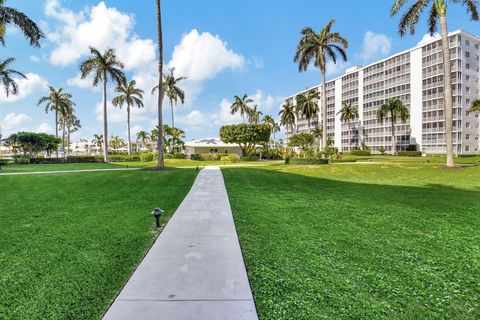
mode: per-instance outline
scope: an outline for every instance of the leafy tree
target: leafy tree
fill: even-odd
[[[245,124],[245,115],[249,115],[251,110],[249,104],[253,103],[254,101],[245,94],[241,98],[238,96],[234,96],[234,101],[232,105],[231,106],[231,113],[232,115],[238,113],[243,117],[243,121]]]
[[[260,120],[261,115],[263,114],[261,111],[257,110],[257,105],[256,105],[248,111],[248,119],[250,124],[258,124]]]
[[[323,129],[318,126],[316,126],[311,132],[316,140],[318,141],[319,146],[319,150],[321,150],[321,146],[323,134]]]
[[[15,153],[19,152],[25,155],[30,156],[34,156],[43,151],[50,155],[52,151],[55,151],[60,143],[60,139],[54,136],[43,133],[27,132],[19,132],[13,135],[6,139],[6,145],[12,147]]]
[[[92,139],[92,143],[100,149],[102,149],[102,148],[104,141],[103,135],[95,134],[94,133],[94,138]]]
[[[268,143],[270,136],[270,132],[271,130],[269,126],[264,124],[240,124],[238,125],[232,125],[222,126],[220,129],[220,137],[223,142],[228,143],[233,143],[238,144],[241,150],[243,156],[248,156],[254,151],[256,146],[264,143]]]
[[[81,63],[80,68],[82,79],[86,79],[89,74],[93,73],[93,86],[97,87],[100,81],[103,85],[103,133],[104,141],[103,145],[104,149],[104,161],[108,163],[108,131],[107,108],[107,83],[109,78],[119,86],[125,81],[125,76],[123,72],[124,65],[118,59],[113,49],[107,49],[102,55],[96,48],[90,47],[91,57]]]
[[[288,130],[289,126],[293,132],[293,127],[295,124],[295,108],[291,102],[284,103],[279,113],[280,119],[280,125],[285,126],[288,132]],[[288,141],[288,137],[287,135],[287,139]]]
[[[332,19],[318,34],[312,28],[308,27],[304,28],[301,32],[301,39],[298,44],[294,58],[294,62],[298,63],[299,71],[306,71],[313,60],[314,66],[320,69],[323,79],[323,84],[321,88],[323,123],[323,128],[327,128],[327,119],[326,86],[326,71],[327,61],[330,60],[336,64],[337,60],[337,53],[345,61],[348,59],[345,51],[349,46],[348,41],[337,32],[332,32],[332,27],[336,20]],[[323,145],[326,146],[326,139],[327,135],[323,135]]]
[[[406,9],[405,13],[401,16],[398,28],[399,34],[403,37],[409,31],[412,36],[415,32],[415,28],[420,19],[421,14],[427,9],[429,9],[427,27],[432,36],[438,29],[438,25],[439,21],[442,39],[443,61],[451,61],[448,35],[447,14],[447,3],[456,4],[460,4],[466,7],[467,13],[472,21],[479,21],[478,2],[474,0],[413,0],[411,6]],[[450,167],[454,166],[453,142],[453,111],[452,90],[451,63],[443,63],[444,73],[444,98],[445,120],[446,121],[445,128],[447,152],[447,166]],[[404,0],[394,0],[390,13],[392,17],[396,15],[412,1]]]
[[[185,132],[179,128],[175,128],[164,125],[164,134],[165,146],[169,148],[171,153],[178,153],[182,151],[180,150],[183,150],[184,143],[183,139],[185,138]]]
[[[170,68],[168,73],[163,75],[163,91],[165,95],[168,99],[170,103],[171,111],[172,127],[174,127],[174,104],[176,105],[180,99],[180,101],[183,105],[185,101],[185,93],[178,85],[178,83],[188,78],[184,77],[175,78],[174,72],[175,68]],[[157,84],[152,90],[152,95],[159,88]]]
[[[81,123],[80,121],[72,110],[72,111],[68,113],[65,115],[61,115],[60,120],[60,124],[62,125],[63,129],[63,143],[67,142],[66,143],[66,147],[67,145],[66,152],[67,156],[69,155],[70,149],[70,137],[71,133],[73,133],[77,131],[81,128]],[[63,146],[64,152],[65,150],[65,146]]]
[[[480,111],[480,99],[474,99],[470,107],[469,112],[476,112]]]
[[[127,121],[128,143],[128,154],[131,155],[131,136],[130,119],[131,107],[137,106],[139,108],[144,108],[143,99],[143,95],[144,91],[136,86],[136,81],[132,80],[127,85],[126,81],[122,82],[120,86],[116,88],[117,96],[113,99],[112,104],[116,107],[122,108],[123,105],[126,105],[127,109]]]
[[[49,95],[42,97],[38,100],[37,105],[38,106],[45,104],[45,112],[54,111],[55,113],[55,136],[59,137],[58,133],[59,123],[59,115],[65,117],[72,112],[73,108],[75,104],[72,100],[72,95],[63,91],[63,88],[56,89],[49,85]]]
[[[10,94],[17,95],[19,92],[18,84],[16,82],[11,76],[18,76],[25,79],[28,78],[24,74],[20,72],[10,68],[10,65],[16,60],[13,58],[9,58],[0,62],[0,80],[4,88],[7,98]]]
[[[320,97],[319,93],[315,90],[311,90],[305,94],[300,94],[296,96],[297,107],[303,117],[307,118],[309,132],[311,125],[311,120],[318,117],[319,108],[318,107],[318,101]]]
[[[336,115],[341,114],[340,118],[341,122],[346,123],[348,123],[348,127],[349,145],[350,149],[352,149],[351,144],[351,133],[352,121],[353,121],[359,117],[359,115],[358,108],[353,106],[351,103],[348,103],[344,102],[341,109]]]
[[[393,98],[388,100],[380,107],[377,112],[377,118],[381,123],[389,117],[391,123],[392,141],[392,155],[395,155],[396,149],[396,143],[395,126],[399,118],[402,122],[406,122],[410,116],[408,108],[404,105],[402,101],[398,99]]]
[[[161,0],[156,0],[157,25],[158,45],[158,86],[159,90],[158,99],[158,122],[157,127],[161,131],[163,128],[163,99],[164,95],[163,88],[163,39],[162,27],[161,8]],[[164,168],[164,154],[163,152],[164,148],[163,139],[158,139],[157,144],[158,153],[157,164],[158,169]],[[164,132],[159,132],[162,137]]]
[[[280,131],[280,127],[279,125],[272,116],[268,115],[266,115],[262,120],[264,124],[268,125],[271,129],[271,135],[273,135],[273,146],[275,149],[276,145],[276,141],[275,134],[276,133]]]
[[[315,139],[313,134],[311,133],[297,133],[299,134],[292,135],[288,144],[291,147],[299,147],[300,149],[305,150],[312,147],[313,144]]]
[[[13,25],[20,29],[23,34],[29,41],[31,46],[36,47],[40,47],[40,40],[45,37],[43,32],[34,21],[30,19],[27,15],[13,8],[9,7],[5,7],[5,0],[0,0],[0,42],[4,47],[5,43],[6,27],[10,25]]]
[[[142,141],[143,146],[146,147],[147,143],[150,137],[150,134],[148,132],[144,131],[139,131],[136,136],[137,140],[138,142],[138,140]]]

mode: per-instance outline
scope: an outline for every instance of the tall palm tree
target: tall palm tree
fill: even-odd
[[[144,131],[139,131],[136,136],[137,140],[141,140],[144,147],[146,147],[146,142],[149,140],[150,136],[148,132]]]
[[[127,121],[128,143],[128,154],[131,155],[131,140],[130,117],[131,107],[137,106],[139,108],[144,108],[143,99],[143,95],[144,91],[136,86],[136,81],[132,80],[127,85],[126,81],[116,88],[117,96],[112,100],[112,104],[116,107],[122,108],[123,105],[126,105],[127,109]]]
[[[263,118],[262,122],[267,125],[271,128],[271,135],[273,135],[273,146],[275,149],[276,145],[276,141],[275,134],[276,133],[280,131],[280,127],[279,125],[272,116],[268,115],[267,115]]]
[[[113,136],[110,138],[109,145],[115,150],[116,150],[124,146],[125,144],[124,140],[121,137],[117,136]]]
[[[178,83],[188,78],[184,77],[175,78],[174,72],[175,68],[170,68],[168,73],[163,75],[163,82],[164,94],[168,99],[170,103],[171,111],[171,118],[172,128],[174,128],[174,104],[176,105],[180,99],[180,101],[183,105],[185,101],[185,93],[178,85]],[[152,90],[152,95],[159,88],[157,84]]]
[[[245,115],[249,115],[251,109],[249,105],[250,104],[254,102],[253,99],[249,98],[247,94],[244,94],[243,97],[235,96],[234,97],[234,101],[232,105],[231,106],[231,113],[232,115],[238,112],[243,117],[243,121],[245,124]]]
[[[163,88],[163,39],[162,27],[161,8],[161,0],[156,0],[157,25],[158,47],[158,86],[159,90],[158,99],[158,124],[159,136],[163,138],[163,99],[164,95]],[[157,139],[158,154],[157,163],[157,168],[164,168],[164,143],[163,139]]]
[[[327,24],[318,34],[312,28],[308,27],[304,28],[301,32],[302,37],[297,46],[297,49],[294,58],[294,62],[298,63],[299,71],[306,71],[313,59],[314,66],[321,70],[323,83],[321,96],[322,100],[323,126],[324,130],[327,128],[327,115],[326,86],[326,71],[327,61],[330,60],[336,64],[337,60],[337,53],[345,61],[348,59],[345,51],[349,45],[348,41],[337,32],[332,32],[331,29],[336,20],[332,19]],[[323,135],[323,145],[326,146],[327,135]]]
[[[420,16],[425,9],[429,8],[428,25],[428,31],[433,35],[438,29],[438,22],[440,22],[440,27],[442,40],[444,77],[444,98],[445,120],[446,121],[445,128],[447,151],[447,166],[450,167],[454,166],[453,142],[453,106],[452,95],[451,62],[448,36],[447,13],[447,2],[453,4],[460,4],[466,7],[467,13],[472,21],[479,21],[478,2],[474,0],[413,0],[412,4],[401,17],[398,28],[400,36],[404,36],[408,32],[413,35],[415,32],[415,28],[420,19]],[[407,6],[408,0],[394,0],[390,14],[393,16],[398,15],[402,8]]]
[[[13,8],[4,6],[5,0],[0,0],[0,43],[5,46],[5,41],[6,27],[9,25],[14,25],[19,28],[26,38],[30,41],[30,45],[34,47],[40,47],[39,40],[45,37],[43,32],[34,21],[30,19],[27,15]]]
[[[341,122],[346,123],[348,123],[348,128],[349,128],[348,132],[349,140],[349,146],[351,150],[351,131],[352,121],[359,117],[358,107],[354,107],[351,103],[344,102],[341,109],[336,115],[341,114],[340,118]]]
[[[399,118],[404,124],[409,118],[410,114],[408,108],[404,105],[402,101],[398,99],[393,98],[388,100],[380,107],[377,112],[377,118],[382,124],[384,120],[389,118],[391,122],[392,142],[392,155],[395,155],[396,149],[396,143],[395,126]]]
[[[301,115],[307,119],[308,126],[309,132],[311,127],[311,120],[316,118],[319,112],[318,101],[321,95],[315,90],[311,90],[304,94],[300,94],[296,96],[297,107],[300,111]]]
[[[469,109],[469,112],[476,112],[480,111],[480,99],[474,99]]]
[[[7,58],[6,60],[0,61],[0,80],[4,88],[7,98],[10,94],[17,95],[19,91],[18,85],[15,80],[11,76],[18,76],[25,79],[28,78],[24,74],[20,72],[13,69],[10,69],[10,65],[15,61],[15,58]]]
[[[285,127],[288,132],[288,130],[289,126],[293,132],[293,127],[295,123],[295,109],[294,105],[290,102],[288,102],[284,104],[279,112],[280,120],[280,125],[284,126]],[[285,143],[288,143],[288,135],[287,138],[287,142]]]
[[[94,138],[92,139],[92,143],[100,149],[102,149],[103,143],[104,143],[104,139],[103,135],[94,134]]]
[[[318,140],[319,146],[319,150],[321,150],[321,147],[323,135],[323,129],[321,127],[317,126],[316,127],[312,129],[311,133],[312,133],[316,140]]]
[[[258,123],[260,120],[260,116],[264,114],[261,111],[257,110],[257,105],[256,105],[248,111],[248,120],[250,124],[258,124]]]
[[[118,60],[114,50],[110,48],[105,50],[103,54],[99,52],[96,48],[90,47],[91,57],[81,63],[80,68],[81,74],[81,78],[85,79],[89,74],[94,73],[93,82],[93,86],[97,87],[100,81],[103,85],[103,133],[104,141],[103,145],[104,149],[104,161],[108,163],[108,131],[107,108],[107,81],[110,79],[119,86],[124,82],[125,76],[123,72],[124,65]]]
[[[57,138],[59,137],[58,130],[60,122],[58,117],[61,116],[65,119],[68,115],[73,113],[73,108],[75,104],[72,99],[72,95],[69,93],[63,91],[63,88],[56,89],[49,85],[49,95],[40,98],[37,103],[37,106],[42,106],[40,105],[45,104],[45,112],[54,111],[55,113],[55,134]],[[62,151],[64,151],[64,144],[62,144]],[[62,124],[62,129],[64,132],[64,127]],[[57,152],[57,158],[58,156],[58,150]]]

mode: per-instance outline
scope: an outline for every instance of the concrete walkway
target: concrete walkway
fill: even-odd
[[[209,320],[258,319],[240,247],[222,174],[218,167],[206,167],[199,174],[191,190],[130,279],[103,318],[107,319]]]

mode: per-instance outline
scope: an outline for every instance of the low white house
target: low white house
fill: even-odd
[[[236,154],[242,157],[242,152],[240,148],[237,144],[231,144],[222,142],[219,138],[207,138],[203,139],[198,139],[189,141],[185,143],[185,152],[188,158],[193,154],[220,153],[224,154]]]

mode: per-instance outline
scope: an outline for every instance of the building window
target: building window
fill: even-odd
[[[468,63],[466,63],[466,69],[469,70],[470,68],[470,64]]]
[[[466,146],[465,149],[466,152],[469,152],[470,151],[470,147],[468,146]]]
[[[465,53],[465,57],[468,58],[470,57],[470,52],[466,51]]]
[[[466,128],[470,128],[470,122],[466,122]]]
[[[466,134],[465,137],[466,140],[470,140],[470,134]]]
[[[466,81],[470,82],[470,75],[466,75]]]
[[[470,93],[470,87],[466,87],[466,93]]]
[[[469,40],[465,40],[466,47],[467,46],[471,45],[470,44],[470,41]]]

